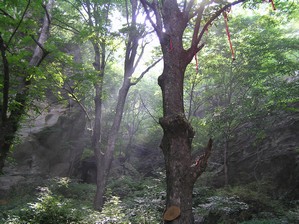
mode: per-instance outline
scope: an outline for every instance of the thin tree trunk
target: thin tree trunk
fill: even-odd
[[[4,166],[5,160],[9,152],[11,144],[12,144],[20,122],[21,117],[24,115],[27,102],[27,97],[29,93],[29,87],[31,83],[26,76],[22,81],[19,86],[20,90],[16,95],[15,100],[19,106],[10,111],[10,116],[7,115],[8,101],[4,100],[2,108],[6,108],[2,113],[0,126],[0,174]],[[36,41],[37,45],[33,53],[33,55],[29,63],[29,65],[34,67],[38,67],[42,61],[47,55],[48,53],[43,47],[45,43],[49,37],[49,32],[51,20],[51,14],[50,12],[54,4],[54,0],[49,0],[45,8],[46,14],[44,17],[41,32],[38,40]],[[5,92],[6,92],[4,97],[8,99],[9,83],[9,66],[6,58],[5,51],[4,43],[1,37],[0,45],[3,62],[5,78],[4,82],[7,86],[7,89],[4,88]]]
[[[122,87],[119,91],[118,99],[116,108],[116,112],[108,137],[108,141],[106,149],[104,153],[97,154],[97,161],[99,161],[97,164],[97,187],[95,199],[94,204],[95,209],[101,211],[103,207],[104,203],[104,199],[105,191],[110,170],[113,159],[115,144],[119,130],[122,118],[125,103],[128,92],[131,85],[130,83],[130,79],[126,79],[123,83]]]
[[[10,145],[11,144],[7,144],[7,136],[8,130],[6,130],[7,122],[8,99],[10,81],[9,76],[9,64],[6,55],[6,47],[3,39],[2,38],[1,33],[0,36],[0,47],[3,64],[3,75],[4,73],[3,80],[3,94],[2,92],[3,97],[1,106],[2,106],[0,111],[1,115],[0,132],[0,173],[1,173],[4,166],[5,160],[9,151]]]
[[[124,78],[122,86],[119,91],[115,114],[111,128],[109,133],[108,138],[106,149],[104,152],[101,152],[98,147],[95,153],[97,161],[97,188],[95,197],[94,201],[94,205],[95,209],[101,211],[104,204],[104,200],[105,190],[113,158],[115,146],[116,141],[122,119],[125,104],[127,95],[131,86],[137,84],[132,82],[131,83],[131,78],[140,60],[139,60],[142,54],[137,57],[137,50],[139,45],[138,40],[142,37],[143,33],[139,33],[135,30],[131,30],[128,35],[126,47],[125,61],[124,68]],[[127,21],[129,26],[136,27],[136,19],[138,11],[138,4],[137,0],[130,0],[132,8],[131,9],[131,22]],[[146,72],[145,72],[138,78],[138,82],[141,79]],[[128,7],[128,2],[126,2],[126,3]],[[127,14],[129,11],[127,8]]]
[[[229,140],[227,137],[226,139],[224,151],[223,163],[224,165],[224,182],[225,186],[228,186],[229,182],[228,177],[228,166],[227,162],[228,163],[227,159],[229,146]]]
[[[106,183],[107,175],[105,171],[106,164],[105,163],[105,157],[102,151],[101,138],[101,130],[102,108],[102,99],[103,81],[105,69],[105,63],[104,65],[105,55],[105,46],[102,46],[102,54],[100,54],[100,50],[98,44],[94,43],[95,58],[94,67],[99,73],[99,80],[94,84],[96,93],[94,98],[95,106],[95,118],[92,137],[92,148],[93,148],[96,160],[97,172],[97,180],[96,178],[97,188],[96,193],[94,201],[94,208],[100,211],[104,203],[104,199],[103,197],[105,189]],[[101,55],[104,57],[101,60]]]

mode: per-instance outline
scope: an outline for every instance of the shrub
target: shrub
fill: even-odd
[[[283,220],[276,219],[265,219],[261,220],[252,220],[239,223],[242,224],[277,224],[288,223],[286,222],[281,221]]]
[[[75,223],[80,221],[80,215],[73,209],[68,201],[63,201],[62,198],[53,195],[47,187],[43,187],[45,188],[40,188],[40,195],[35,203],[28,203],[26,207],[20,210],[18,215],[13,216],[9,216],[5,223],[9,224],[20,223],[42,223],[46,224]]]
[[[119,198],[120,197],[112,196],[111,196],[109,200],[107,200],[105,204],[101,213],[99,221],[96,222],[99,224],[104,224],[111,223],[115,224],[120,223],[125,224],[129,224],[130,222],[126,219],[123,207]]]
[[[146,178],[142,180],[135,180],[126,176],[124,176],[116,180],[111,181],[109,185],[110,188],[113,189],[113,194],[121,195],[122,203],[122,207],[124,210],[126,215],[126,219],[132,223],[145,224],[160,223],[164,207],[165,201],[165,193],[163,185],[163,182],[159,179]]]
[[[277,213],[277,214],[281,213],[282,205],[275,200],[272,199],[268,193],[267,189],[265,189],[269,186],[266,184],[261,185],[260,183],[255,183],[245,186],[237,186],[218,190],[217,193],[220,197],[221,195],[228,196],[236,196],[249,205],[250,209],[253,213],[257,213],[265,211]]]

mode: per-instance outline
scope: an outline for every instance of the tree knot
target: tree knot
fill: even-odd
[[[159,122],[164,131],[164,132],[168,132],[173,134],[182,133],[187,133],[189,138],[193,138],[195,133],[191,125],[187,119],[186,118],[184,114],[172,114],[174,115],[169,115],[159,119]]]

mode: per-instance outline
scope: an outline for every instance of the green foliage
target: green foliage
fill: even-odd
[[[52,224],[59,223],[73,223],[84,224],[97,223],[140,223],[144,224],[151,223],[159,223],[161,220],[161,215],[163,210],[165,194],[161,180],[157,179],[147,179],[137,181],[128,177],[115,180],[108,187],[113,187],[113,191],[108,190],[104,207],[101,213],[97,212],[92,209],[92,203],[95,192],[95,186],[88,184],[81,184],[66,178],[57,178],[49,180],[39,185],[34,189],[34,185],[22,186],[11,194],[11,200],[14,204],[6,206],[1,206],[0,222],[5,224],[38,223]],[[120,192],[120,196],[113,196]],[[124,186],[125,189],[120,190]],[[35,197],[36,191],[38,192]]]
[[[207,198],[207,203],[199,205],[196,212],[204,216],[211,217],[218,223],[238,223],[239,221],[246,220],[249,216],[249,211],[248,213],[249,205],[241,201],[238,197],[213,196],[209,198]]]
[[[97,212],[92,209],[92,203],[95,192],[95,186],[88,184],[81,184],[67,178],[57,178],[25,186],[20,186],[10,194],[10,204],[4,206],[0,204],[0,222],[5,224],[38,223],[76,223],[80,224],[101,223],[148,224],[161,223],[161,216],[163,212],[165,204],[165,195],[164,175],[157,173],[157,178],[146,178],[134,179],[128,176],[124,176],[110,181],[105,203],[102,213]],[[271,198],[271,185],[264,183],[260,183],[217,190],[201,186],[195,186],[193,195],[194,199],[194,210],[195,214],[205,217],[206,220],[216,217],[219,222],[212,223],[234,223],[244,221],[252,218],[252,220],[242,223],[282,223],[286,221],[290,223],[296,223],[298,220],[298,203],[295,202],[286,209],[282,203]]]
[[[81,158],[81,160],[83,160],[94,155],[94,153],[92,149],[88,148],[84,148]]]
[[[196,72],[194,63],[190,65],[186,72],[185,91],[185,103],[190,120],[196,132],[194,140],[194,149],[204,146],[207,136],[213,136],[215,149],[223,149],[226,144],[228,158],[234,153],[230,146],[242,136],[247,136],[252,142],[248,141],[252,149],[256,148],[257,143],[267,137],[264,130],[269,125],[270,119],[275,119],[284,111],[294,112],[294,102],[299,102],[298,83],[298,49],[299,39],[293,35],[293,30],[285,26],[284,16],[265,12],[261,16],[259,12],[246,16],[235,16],[233,11],[229,21],[229,27],[236,56],[236,60],[232,61],[224,25],[220,23],[210,28],[206,45],[198,56],[199,71]],[[242,147],[235,149],[243,151]]]
[[[1,209],[0,217],[1,223],[10,224],[32,223],[33,224],[41,223],[50,224],[72,223],[85,224],[100,222],[104,222],[107,218],[105,215],[93,210],[91,205],[95,192],[95,186],[87,184],[80,184],[65,178],[57,178],[52,180],[48,180],[41,185],[40,183],[34,190],[35,183],[27,186],[27,187],[22,186],[11,193],[11,201],[12,205],[8,205],[2,208]],[[35,197],[36,191],[38,191],[37,195]],[[108,202],[107,206],[110,206]],[[105,206],[104,210],[107,210]]]
[[[240,224],[281,224],[282,222],[282,220],[278,219],[265,219],[261,220],[253,220],[241,222]]]
[[[272,212],[278,215],[280,215],[282,212],[284,208],[281,203],[274,199],[273,191],[271,183],[263,182],[256,182],[243,186],[238,186],[221,189],[217,192],[217,195],[223,195],[231,197],[235,196],[239,197],[239,198],[250,206],[250,209],[257,213],[264,211]]]
[[[258,122],[271,113],[283,110],[294,112],[299,110],[289,105],[294,102],[298,102],[298,46],[297,29],[292,29],[286,25],[287,18],[293,18],[292,24],[296,24],[295,10],[299,2],[294,0],[290,7],[288,1],[277,0],[278,17],[274,17],[272,12],[261,16],[230,18],[230,28],[237,57],[236,61],[232,62],[223,24],[210,28],[207,45],[200,54],[199,63],[199,73],[195,72],[194,65],[188,67],[186,75],[186,98],[185,103],[190,120],[197,131],[194,148],[203,147],[207,141],[204,136],[213,135],[221,144],[225,137],[232,139],[238,131],[238,127],[247,122]],[[53,13],[52,36],[44,48],[51,52],[45,64],[38,68],[30,68],[28,65],[35,43],[31,35],[37,36],[40,25],[40,20],[44,14],[41,0],[31,1],[30,11],[10,43],[7,55],[11,71],[10,111],[20,106],[14,99],[18,89],[18,80],[25,78],[32,81],[28,103],[43,99],[46,90],[54,92],[59,101],[69,97],[85,105],[89,112],[93,110],[94,84],[101,81],[92,64],[93,60],[92,45],[88,41],[96,41],[107,44],[109,51],[113,51],[119,47],[116,40],[118,36],[110,32],[110,22],[103,26],[106,1],[90,1],[94,3],[93,20],[100,23],[91,26],[82,13],[82,1],[58,1]],[[145,179],[123,176],[110,182],[111,193],[107,195],[107,200],[101,215],[90,208],[96,186],[75,183],[67,179],[58,179],[47,183],[45,187],[40,188],[36,199],[27,188],[19,189],[15,192],[22,195],[12,201],[20,204],[14,209],[10,208],[3,213],[5,223],[93,223],[97,222],[108,223],[160,223],[164,205],[165,194],[162,175],[157,179]],[[118,148],[122,148],[129,140],[128,136],[133,133],[133,141],[155,148],[159,145],[161,130],[154,120],[162,116],[162,112],[160,91],[152,78],[147,78],[145,82],[141,83],[129,97],[130,101],[127,105],[124,120],[122,140]],[[259,211],[265,210],[278,214],[284,212],[282,206],[270,197],[272,190],[269,186],[261,185],[241,186],[218,191],[215,197],[214,190],[203,188],[194,191],[195,203],[199,211],[204,213],[200,204],[209,204],[208,209],[231,213],[248,210],[246,205]],[[122,58],[114,58],[114,62],[107,62],[104,92],[102,94],[106,110],[103,117],[105,130],[112,118],[114,103],[113,99],[117,92],[122,72],[119,65]],[[27,2],[18,0],[12,1],[0,1],[0,8],[5,10],[14,20],[1,14],[1,34],[7,43],[21,16]],[[69,46],[81,48],[82,57],[76,64],[69,52]],[[267,137],[259,125],[247,133],[256,135],[257,141]],[[299,213],[297,207],[287,212],[288,220],[295,223]],[[126,27],[120,31],[124,33],[132,31],[143,34],[144,26]],[[254,220],[243,223],[278,223],[278,219],[269,217],[268,219]],[[251,8],[261,1],[247,1]],[[191,35],[183,43],[189,47]],[[83,156],[90,155],[91,151],[86,150]],[[0,90],[4,87],[0,79]],[[281,27],[281,22],[286,27]]]
[[[79,214],[73,209],[71,204],[67,201],[57,196],[53,195],[48,188],[44,187],[39,189],[41,192],[38,197],[37,201],[33,203],[28,203],[26,207],[20,210],[18,216],[9,216],[5,223],[47,223],[51,224],[60,223],[71,223],[78,222],[80,219]]]
[[[121,223],[127,224],[131,223],[127,220],[124,207],[121,204],[119,197],[113,196],[111,196],[105,203],[101,215],[100,214],[101,223],[116,223],[114,224]]]
[[[286,204],[274,198],[271,183],[261,182],[241,186],[237,186],[217,189],[213,189],[197,186],[195,186],[194,196],[195,206],[195,214],[197,214],[204,218],[205,222],[210,223],[262,223],[298,223],[298,207],[296,203],[292,204],[288,203]]]
[[[142,180],[138,180],[123,176],[111,182],[109,186],[113,193],[122,196],[122,204],[125,211],[126,217],[131,223],[143,223],[141,224],[159,223],[161,220],[161,215],[163,211],[165,199],[165,194],[163,182],[161,182],[161,179],[157,179],[147,178]]]

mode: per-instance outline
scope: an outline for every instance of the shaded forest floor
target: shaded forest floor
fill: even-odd
[[[0,201],[0,223],[8,224],[33,223],[55,224],[70,223],[95,223],[99,224],[110,223],[155,224],[162,223],[161,217],[164,209],[165,189],[163,172],[159,172],[155,177],[140,178],[127,176],[120,176],[119,178],[110,180],[106,197],[107,201],[103,210],[100,214],[92,209],[92,204],[95,191],[95,185],[82,183],[67,178],[51,179],[40,181],[25,185],[20,185],[12,190],[6,200]],[[200,182],[195,186],[194,193],[194,205],[195,223],[202,223],[215,224],[219,223],[266,224],[299,223],[299,202],[280,199],[274,199],[269,191],[270,187],[268,183],[255,183],[245,186],[241,186],[218,189],[214,189],[201,186]]]

